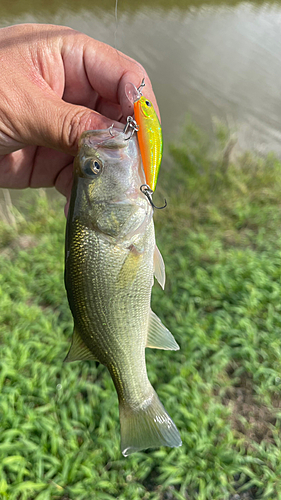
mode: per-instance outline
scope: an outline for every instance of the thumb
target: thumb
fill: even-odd
[[[59,98],[56,94],[49,95],[42,91],[38,92],[39,88],[36,88],[31,100],[29,96],[28,111],[21,119],[21,127],[17,126],[18,141],[30,145],[42,146],[58,150],[68,154],[75,155],[77,151],[79,138],[83,131],[90,130],[106,129],[113,124],[119,128],[122,126],[120,123],[109,119],[95,111],[85,107],[68,103]]]

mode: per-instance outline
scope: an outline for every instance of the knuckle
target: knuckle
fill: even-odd
[[[78,141],[81,134],[90,124],[90,111],[82,107],[77,110],[70,109],[65,116],[62,129],[62,143],[67,149],[69,151],[76,153],[78,146]]]

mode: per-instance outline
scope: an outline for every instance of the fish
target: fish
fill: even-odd
[[[129,101],[133,104],[135,121],[138,127],[137,132],[138,140],[147,184],[153,192],[155,191],[163,153],[163,141],[161,124],[151,101],[144,96],[140,91],[141,87],[145,86],[144,78],[139,88],[137,88],[131,83],[126,83],[125,92]]]
[[[129,138],[122,130],[111,128],[104,130],[86,131],[81,135],[78,153],[74,162],[73,183],[66,229],[65,264],[65,285],[69,304],[74,320],[73,340],[65,361],[94,360],[106,366],[113,380],[118,395],[121,436],[121,451],[125,457],[140,450],[162,446],[177,447],[181,445],[181,439],[175,424],[164,408],[148,379],[145,358],[145,347],[178,351],[179,347],[173,336],[151,309],[151,291],[155,275],[163,289],[165,282],[165,271],[163,259],[156,245],[153,218],[153,209],[147,198],[140,189],[145,180],[138,143],[135,135]]]

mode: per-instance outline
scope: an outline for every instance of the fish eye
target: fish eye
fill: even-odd
[[[152,105],[150,101],[148,100],[146,100],[145,103],[148,107],[151,107]]]
[[[93,164],[93,171],[96,175],[97,174],[101,171],[101,165],[96,159]]]
[[[93,176],[93,174],[96,175],[100,173],[102,169],[102,165],[101,162],[93,158],[89,158],[85,160],[83,164],[83,172],[88,176]]]

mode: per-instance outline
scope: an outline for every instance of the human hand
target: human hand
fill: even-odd
[[[145,94],[158,112],[158,108],[149,79],[143,67],[137,62],[113,48],[67,27],[35,24],[26,24],[0,29],[0,58],[1,62],[0,83],[0,187],[10,188],[43,187],[54,187],[69,199],[71,190],[73,157],[77,151],[79,137],[84,130],[104,129],[116,122],[125,123],[127,116],[133,113],[133,107],[125,93],[125,86],[129,81],[138,87],[145,76]]]

